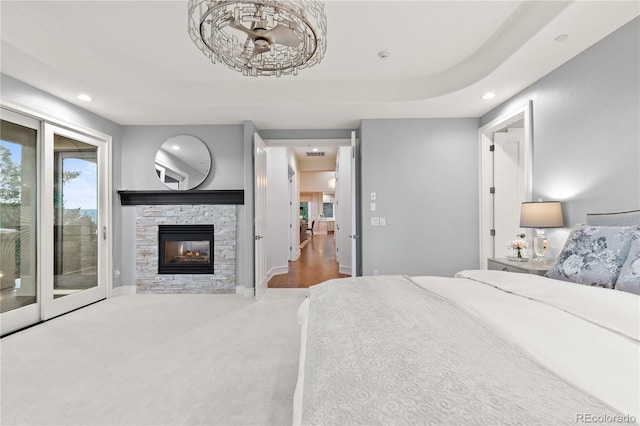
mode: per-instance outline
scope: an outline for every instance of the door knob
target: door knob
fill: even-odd
[[[256,241],[261,239],[264,237],[260,235],[256,235],[255,238]]]

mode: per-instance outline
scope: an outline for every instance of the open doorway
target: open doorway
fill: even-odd
[[[505,257],[510,241],[522,234],[527,234],[528,230],[520,228],[519,223],[521,202],[530,201],[532,196],[532,105],[530,100],[525,105],[494,120],[480,128],[480,224],[480,268],[487,269],[487,258]]]
[[[351,170],[346,164],[351,164],[351,146],[349,140],[314,140],[310,141],[267,141],[268,182],[267,213],[270,226],[268,240],[270,269],[268,287],[307,287],[329,279],[351,276],[351,221],[352,211]],[[278,186],[286,185],[287,200],[278,199]],[[281,226],[282,213],[287,208],[289,212],[286,227]],[[282,256],[281,246],[285,240],[287,245],[286,256]],[[282,168],[286,168],[286,182],[282,183]]]

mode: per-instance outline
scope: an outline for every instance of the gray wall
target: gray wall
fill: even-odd
[[[391,120],[362,120],[360,146],[362,196],[362,249],[363,275],[372,275],[375,269],[381,274],[438,275],[451,276],[460,269],[478,268],[478,119],[395,119]],[[369,221],[372,216],[386,218],[386,227],[372,227]],[[376,192],[376,212],[370,212],[370,192]]]
[[[637,18],[530,86],[481,118],[481,126],[530,99],[533,103],[533,184],[534,199],[563,201],[566,225],[571,226],[585,222],[586,213],[640,209],[640,18]]]
[[[163,190],[167,189],[157,177],[154,164],[155,154],[165,140],[173,136],[184,134],[197,137],[205,143],[212,157],[212,171],[202,184],[196,188],[201,190],[220,189],[242,189],[244,185],[243,167],[243,125],[182,125],[180,126],[124,126],[122,133],[122,175],[123,189],[132,190]]]
[[[122,145],[121,150],[122,186],[117,189],[136,190],[167,190],[156,175],[154,161],[156,152],[165,140],[176,135],[185,134],[197,137],[204,142],[212,156],[212,172],[197,189],[205,190],[218,189],[244,189],[244,161],[245,149],[243,143],[244,125],[175,125],[171,126],[126,126],[122,128]],[[122,245],[122,281],[124,285],[135,285],[136,277],[135,252],[135,221],[135,206],[120,206],[121,213]],[[237,254],[238,263],[244,264],[243,253],[239,250]],[[245,213],[238,211],[239,215]]]
[[[122,244],[120,223],[119,198],[115,190],[121,185],[121,135],[122,127],[117,124],[52,95],[4,74],[0,74],[0,94],[4,102],[14,103],[57,120],[70,124],[101,132],[112,137],[112,157],[110,161],[112,168],[112,181],[113,185],[112,202],[114,207],[112,237],[113,235],[113,257],[112,264],[113,287],[122,285],[121,275],[113,273],[113,271],[122,271],[122,260],[120,249]]]

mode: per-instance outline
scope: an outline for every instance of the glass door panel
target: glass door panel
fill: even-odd
[[[4,313],[37,303],[36,266],[37,168],[37,143],[38,133],[36,129],[28,127],[3,119],[0,123],[0,312]]]
[[[49,319],[105,298],[106,294],[108,263],[108,246],[106,229],[110,191],[108,185],[107,141],[45,122],[44,127],[43,175],[47,177],[42,184],[42,203],[44,213],[41,221],[42,237],[41,281],[42,319]]]
[[[98,286],[98,230],[97,226],[98,202],[97,147],[89,144],[56,134],[54,138],[54,253],[54,282],[53,295],[54,299],[75,293]]]

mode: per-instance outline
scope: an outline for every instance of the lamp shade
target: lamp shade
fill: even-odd
[[[521,206],[520,227],[525,228],[546,228],[563,227],[564,225],[561,203],[556,201],[551,201],[547,202],[523,202]]]

